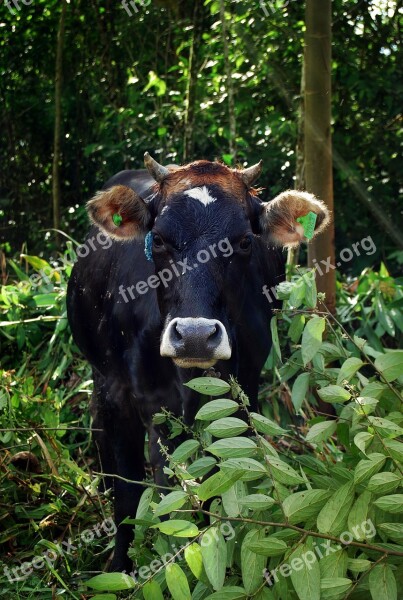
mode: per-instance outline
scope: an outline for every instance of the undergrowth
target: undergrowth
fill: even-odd
[[[275,600],[399,599],[403,588],[402,396],[403,372],[402,330],[403,281],[391,277],[383,265],[378,273],[368,269],[357,280],[338,282],[338,314],[331,316],[317,293],[311,272],[303,272],[279,287],[284,306],[272,320],[273,347],[261,379],[261,416],[250,412],[247,399],[236,383],[205,378],[188,383],[201,393],[201,406],[194,428],[186,431],[189,439],[168,457],[167,473],[173,487],[160,496],[151,482],[147,483],[133,527],[136,535],[130,552],[137,566],[133,574],[101,574],[114,546],[110,497],[97,491],[96,455],[90,442],[88,400],[91,389],[90,370],[75,348],[67,325],[65,305],[66,283],[72,267],[66,258],[57,268],[37,257],[25,256],[20,264],[10,261],[13,276],[2,286],[0,298],[2,365],[0,385],[0,489],[1,597],[9,599],[93,598],[111,600],[118,598],[226,599],[247,598]],[[154,417],[170,425],[173,437],[187,428],[180,420],[163,411]]]

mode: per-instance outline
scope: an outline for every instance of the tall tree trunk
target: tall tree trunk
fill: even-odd
[[[305,65],[303,59],[302,63],[301,74],[300,93],[298,115],[297,144],[296,142],[296,162],[295,181],[294,188],[297,190],[303,190],[306,188],[305,179],[305,167],[304,144],[305,102],[304,104],[305,87]],[[291,278],[293,267],[298,264],[299,258],[299,246],[288,248],[287,261],[287,275],[290,280]]]
[[[232,157],[233,164],[236,164],[236,120],[234,100],[234,91],[233,86],[231,65],[229,57],[229,46],[228,33],[225,12],[225,0],[220,0],[220,11],[221,27],[223,47],[226,78],[226,83],[228,98],[229,126],[229,152]]]
[[[305,162],[305,173],[306,189],[313,193],[327,204],[329,209],[333,214],[333,183],[332,160],[331,125],[331,0],[306,0],[305,69],[305,126],[304,130]],[[313,267],[322,260],[330,258],[331,264],[335,266],[334,225],[333,220],[328,229],[311,243],[308,250],[308,265]],[[330,311],[335,312],[335,272],[332,268],[327,272],[320,276],[317,270],[317,281],[318,291],[326,293],[326,303]]]
[[[62,110],[61,106],[62,92],[63,58],[63,52],[65,25],[65,20],[67,4],[66,0],[62,0],[62,4],[57,37],[56,60],[55,73],[55,112],[53,157],[52,176],[53,212],[53,226],[56,230],[60,228],[60,215],[61,197],[60,174],[61,138],[61,122],[62,118],[61,114]],[[57,235],[56,240],[59,246],[59,236]]]
[[[197,50],[201,43],[201,39],[203,16],[203,8],[201,0],[195,0],[193,18],[193,32],[192,41],[189,54],[188,77],[185,107],[185,120],[183,150],[183,158],[184,162],[188,161],[193,159],[194,147],[194,132],[195,110],[197,81],[198,67],[198,61]]]

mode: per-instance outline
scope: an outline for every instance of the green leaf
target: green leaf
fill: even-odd
[[[293,287],[290,296],[288,304],[294,308],[298,308],[302,304],[305,299],[305,277],[300,277],[297,281],[293,283]]]
[[[373,600],[397,600],[397,590],[396,581],[392,570],[390,566],[385,564],[374,566],[369,575],[369,589],[372,599]]]
[[[316,272],[314,269],[305,274],[304,278],[305,284],[305,299],[306,305],[310,308],[315,308],[317,303],[317,297],[316,276]]]
[[[249,508],[252,510],[261,510],[269,508],[275,503],[274,499],[264,494],[251,494],[247,495],[240,499],[240,503],[242,507]]]
[[[366,432],[361,432],[356,435],[355,434],[354,441],[355,445],[360,449],[362,453],[366,455],[366,447],[371,440],[373,440],[374,436],[373,434]]]
[[[378,433],[389,438],[397,437],[398,436],[403,435],[403,428],[397,425],[393,422],[387,419],[382,418],[378,417],[369,416],[368,419],[373,427],[375,428]]]
[[[302,334],[305,324],[305,315],[301,314],[298,314],[293,317],[288,332],[288,336],[294,344],[298,342]]]
[[[137,587],[135,580],[130,576],[123,573],[103,573],[85,581],[85,585],[97,591],[117,591],[133,589]]]
[[[221,496],[224,509],[227,515],[231,517],[236,517],[240,515],[243,507],[241,502],[243,498],[246,494],[246,490],[245,483],[239,480],[234,483],[228,491],[224,492]]]
[[[261,588],[259,592],[258,592],[253,596],[253,600],[276,600],[274,595],[272,591],[267,587],[266,586],[262,588]]]
[[[348,555],[346,551],[342,549],[337,550],[334,544],[325,541],[319,544],[320,551],[323,555],[319,562],[320,571],[322,580],[323,579],[345,577],[347,570]]]
[[[136,519],[143,519],[147,513],[153,496],[154,491],[151,487],[145,489],[141,496],[137,509],[136,514]]]
[[[367,484],[367,489],[371,492],[375,494],[387,494],[394,491],[398,486],[403,484],[403,477],[395,473],[387,472],[384,472],[373,475]]]
[[[372,565],[371,561],[364,559],[352,559],[348,558],[347,566],[348,570],[355,574],[367,571],[371,566]]]
[[[206,597],[205,600],[246,600],[247,596],[244,588],[236,586],[226,586],[219,591],[212,594]]]
[[[188,473],[194,478],[202,477],[208,473],[216,464],[216,460],[212,457],[202,457],[190,465],[187,469]]]
[[[89,600],[117,600],[117,596],[114,594],[96,594],[95,596],[91,596],[91,599]],[[156,600],[160,600],[160,598],[156,597]],[[146,597],[145,600],[148,600]],[[162,595],[161,598],[163,600]]]
[[[320,533],[330,534],[334,536],[338,535],[346,529],[347,517],[354,501],[354,482],[348,482],[340,487],[327,502],[321,510],[317,519],[317,526]]]
[[[247,423],[238,418],[232,417],[226,417],[213,422],[204,429],[214,436],[220,438],[226,438],[239,435],[246,431],[248,427]]]
[[[45,273],[47,273],[49,269],[51,272],[55,270],[50,266],[48,262],[36,256],[33,256],[24,254],[20,254],[20,257],[25,259],[36,271],[45,270]]]
[[[388,449],[387,450],[391,457],[400,462],[403,463],[403,445],[402,443],[395,440],[385,439],[383,441],[384,446]]]
[[[277,323],[277,317],[275,314],[271,319],[270,323],[270,327],[272,340],[273,348],[277,357],[281,364],[281,352],[278,334]]]
[[[236,437],[232,438],[228,438],[219,440],[208,446],[205,450],[221,458],[240,457],[247,457],[256,453],[257,447],[255,443],[249,438]]]
[[[340,600],[345,597],[346,592],[352,587],[352,581],[347,578],[325,578],[321,580],[320,585],[321,597],[327,600]]]
[[[301,349],[303,363],[305,367],[312,359],[318,351],[322,343],[322,336],[325,330],[326,322],[324,318],[319,317],[311,318],[306,325],[302,337],[302,342]]]
[[[374,505],[375,505],[382,510],[388,513],[395,514],[403,513],[403,494],[396,494],[392,495],[383,496],[374,501]]]
[[[320,600],[320,570],[316,555],[308,544],[300,544],[290,556],[287,562],[291,568],[291,579],[295,590],[298,596],[299,600]]]
[[[254,553],[262,556],[271,557],[280,556],[284,555],[288,548],[288,545],[282,540],[272,537],[267,538],[254,541],[250,541],[248,544],[248,548]]]
[[[153,525],[151,528],[159,529],[162,533],[176,537],[196,537],[199,533],[198,527],[194,523],[184,520],[179,520],[171,519],[173,520],[166,521]]]
[[[279,482],[285,485],[296,485],[300,483],[304,483],[304,479],[289,465],[281,460],[274,457],[268,456],[266,455],[265,459],[270,466],[270,471],[274,479]]]
[[[376,526],[382,532],[390,539],[400,545],[403,543],[403,523],[383,523]]]
[[[337,384],[340,385],[344,382],[349,382],[355,374],[365,363],[358,358],[354,357],[350,357],[343,363],[338,375],[337,380]]]
[[[367,479],[371,477],[381,469],[385,462],[386,458],[383,454],[377,453],[372,454],[368,455],[368,460],[366,459],[361,460],[357,465],[354,472],[354,481],[355,485],[358,485]]]
[[[357,499],[353,505],[348,516],[348,528],[356,540],[364,542],[368,535],[362,525],[367,522],[369,506],[372,497],[370,492],[364,491]]]
[[[273,421],[255,412],[251,412],[250,415],[251,421],[256,430],[261,433],[271,436],[282,435],[288,432],[283,428]]]
[[[164,600],[161,588],[158,582],[155,579],[148,582],[144,585],[142,589],[144,600]]]
[[[222,380],[212,377],[198,377],[184,384],[184,385],[197,392],[201,394],[214,396],[218,396],[222,394],[228,393],[230,390],[230,385],[226,382]]]
[[[200,580],[203,575],[203,563],[202,552],[201,548],[198,543],[193,543],[185,549],[184,554],[185,559],[190,569],[195,577]]]
[[[227,547],[223,536],[218,527],[212,527],[205,532],[202,537],[200,542],[204,568],[207,576],[214,590],[218,591],[223,587],[225,579],[227,556]]]
[[[259,541],[262,534],[262,530],[253,529],[253,530],[247,532],[242,543],[241,550],[241,564],[242,580],[245,590],[248,595],[252,595],[259,588],[262,583],[262,577],[263,571],[266,565],[266,557],[258,555],[250,550],[250,545]]]
[[[335,433],[337,426],[337,421],[333,420],[334,421],[326,421],[314,424],[310,429],[305,439],[308,442],[315,443],[319,443],[325,441]]]
[[[225,399],[218,399],[209,402],[204,405],[196,414],[195,419],[206,421],[213,421],[220,418],[228,416],[236,412],[239,408],[239,404],[233,400]]]
[[[184,505],[188,498],[188,494],[183,491],[174,491],[164,496],[159,504],[156,508],[154,512],[155,516],[161,516],[171,512],[180,508]]]
[[[237,468],[228,472],[221,472],[216,473],[203,482],[199,487],[197,491],[197,494],[200,500],[204,501],[210,498],[221,494],[229,489],[237,480],[241,478],[245,471],[241,468]]]
[[[247,481],[252,481],[260,478],[265,475],[267,475],[267,471],[264,465],[253,459],[249,458],[236,458],[232,459],[229,459],[223,462],[220,466],[223,471],[230,472],[243,471],[241,476],[242,480]]]
[[[359,396],[354,399],[357,406],[357,413],[360,414],[368,415],[374,412],[377,405],[379,401],[376,399],[369,397]]]
[[[323,506],[329,497],[330,493],[328,490],[314,489],[310,489],[292,494],[286,497],[282,504],[284,513],[290,523],[295,524],[303,522],[316,516]]]
[[[295,410],[297,412],[301,409],[303,402],[306,397],[309,387],[310,373],[301,373],[296,379],[293,385],[292,390],[291,400]]]
[[[175,564],[168,564],[165,571],[166,581],[169,590],[172,596],[172,600],[191,600],[191,595],[190,590],[185,573],[180,566],[174,563]]]
[[[184,462],[193,455],[200,445],[198,441],[193,439],[189,439],[191,440],[187,440],[178,446],[173,453],[171,459],[176,463],[180,463]]]
[[[318,394],[321,399],[326,402],[333,403],[343,403],[347,401],[351,398],[351,394],[348,391],[341,387],[336,385],[329,385],[318,390]]]
[[[165,81],[160,78],[154,71],[149,71],[148,75],[149,79],[149,80],[143,91],[147,91],[153,87],[155,87],[157,96],[162,96],[164,95],[166,91],[166,86],[167,88]]]
[[[375,361],[375,366],[378,371],[382,374],[384,378],[387,382],[391,382],[399,377],[403,374],[403,350],[392,350],[387,353],[377,357]]]

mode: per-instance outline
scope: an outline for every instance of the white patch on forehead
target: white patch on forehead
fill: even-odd
[[[166,206],[162,209],[161,214],[162,216],[164,213],[168,212],[169,208],[170,207]]]
[[[199,201],[206,207],[207,205],[216,201],[216,198],[210,195],[208,188],[205,186],[201,187],[198,187],[187,190],[184,193],[188,196]]]

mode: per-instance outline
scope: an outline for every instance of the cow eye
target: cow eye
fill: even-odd
[[[250,249],[251,245],[251,238],[249,237],[246,237],[242,238],[239,244],[239,248],[243,251],[247,251]]]
[[[164,242],[161,236],[157,234],[154,234],[153,237],[153,247],[156,249],[162,249],[164,246]]]

